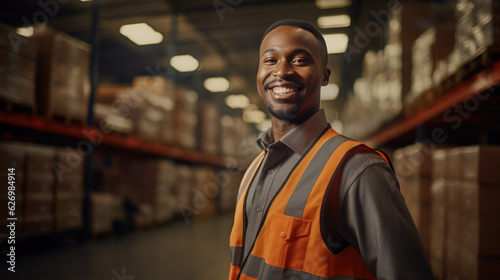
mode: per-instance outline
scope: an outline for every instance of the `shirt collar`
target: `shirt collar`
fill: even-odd
[[[328,126],[325,115],[324,110],[321,109],[313,115],[307,120],[291,131],[282,137],[278,142],[281,142],[287,146],[295,152],[302,156],[306,152],[309,147],[320,135]],[[267,149],[274,141],[272,133],[272,129],[270,128],[257,139],[257,144],[263,149]]]

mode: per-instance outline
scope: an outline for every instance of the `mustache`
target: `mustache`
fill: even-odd
[[[303,82],[293,78],[281,79],[282,78],[277,78],[272,80],[271,80],[265,83],[264,84],[264,89],[269,89],[269,86],[274,83],[291,83],[300,85],[301,87],[305,87],[305,85]]]

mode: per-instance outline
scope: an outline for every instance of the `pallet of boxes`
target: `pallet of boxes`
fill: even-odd
[[[426,253],[430,252],[430,246],[429,242],[431,213],[430,212],[431,188],[432,152],[435,145],[427,145],[418,143],[413,145],[398,149],[394,154],[394,164],[400,187],[401,192],[419,233]]]
[[[53,29],[46,25],[40,25],[35,27],[35,33],[34,38],[36,39],[38,48],[37,53],[37,97],[36,101],[39,106],[39,112],[49,120],[60,119],[67,123],[85,124],[87,119],[90,90],[89,70],[90,54],[91,47],[86,43],[59,31]]]
[[[17,33],[15,28],[0,23],[0,105],[8,110],[20,109],[24,111],[27,110],[35,115],[37,109],[36,104],[35,87],[35,83],[37,59],[37,42],[33,38],[25,37]]]
[[[497,170],[500,163],[500,146],[479,146],[461,147],[443,150],[437,150],[433,155],[433,183],[431,189],[431,246],[430,259],[435,274],[438,279],[463,279],[467,280],[494,279],[498,278],[498,268],[500,264],[500,244],[497,239],[500,234],[500,205],[498,201],[500,194],[500,175]]]
[[[0,202],[2,206],[0,209],[0,226],[6,230],[9,223],[8,218],[16,218],[16,237],[22,237],[23,233],[22,230],[24,227],[24,210],[25,198],[24,194],[25,168],[26,157],[22,145],[16,143],[2,142],[0,145],[0,167],[3,172],[0,174],[0,178],[6,183],[12,181],[14,182],[14,188],[8,188],[14,192],[14,195],[10,195],[6,188],[0,194]],[[8,173],[13,173],[14,180],[8,180]],[[12,172],[8,172],[9,169],[13,169]],[[14,209],[10,207],[14,205]]]

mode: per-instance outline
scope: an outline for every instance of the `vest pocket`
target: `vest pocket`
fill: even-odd
[[[273,213],[269,219],[270,227],[270,231],[267,239],[267,243],[264,250],[265,258],[267,263],[277,267],[298,270],[302,270],[305,260],[311,225],[311,221],[297,218],[277,213]]]

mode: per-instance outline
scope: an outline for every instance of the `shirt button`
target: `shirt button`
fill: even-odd
[[[282,239],[286,239],[287,235],[286,236],[286,232],[282,232],[281,231],[280,236]]]
[[[268,172],[268,174],[271,174],[275,171],[273,169],[269,169]]]
[[[257,209],[258,212],[261,212],[262,211],[262,207],[260,206],[258,206]]]

